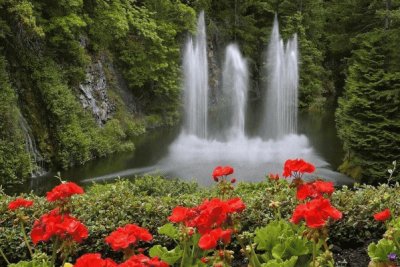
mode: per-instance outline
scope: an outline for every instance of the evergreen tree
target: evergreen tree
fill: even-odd
[[[400,70],[398,61],[400,34],[399,28],[392,30],[377,30],[364,34],[360,34],[354,41],[357,48],[353,52],[350,60],[344,95],[339,101],[339,107],[336,114],[336,120],[340,138],[344,141],[344,146],[347,153],[344,162],[340,168],[343,172],[357,179],[368,182],[383,181],[387,175],[387,168],[391,166],[392,161],[399,160],[400,152]]]

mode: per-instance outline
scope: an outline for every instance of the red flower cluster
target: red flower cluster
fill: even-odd
[[[22,207],[28,207],[32,206],[34,202],[32,201],[27,200],[22,198],[17,198],[17,199],[9,203],[8,208],[10,210],[14,210],[18,209]]]
[[[223,224],[230,214],[242,212],[245,208],[244,204],[240,198],[234,198],[226,201],[216,198],[210,200],[206,200],[198,206],[193,208],[189,208],[178,206],[173,209],[172,214],[167,218],[172,222],[179,223],[183,223],[189,227],[196,227],[201,234],[209,233],[214,227],[219,227]]]
[[[219,177],[226,176],[232,174],[233,174],[234,170],[231,166],[227,166],[221,167],[223,166],[217,166],[213,171],[212,175],[214,180],[214,181],[218,182],[219,181]]]
[[[178,206],[173,209],[172,214],[168,218],[171,222],[178,223],[182,223],[186,226],[196,228],[202,236],[199,241],[199,246],[203,249],[210,249],[215,247],[220,239],[223,243],[229,243],[231,234],[233,230],[229,229],[224,230],[220,227],[227,221],[231,214],[242,212],[245,208],[245,205],[240,198],[235,198],[225,201],[215,198],[210,200],[206,200],[198,206],[193,208],[189,208]]]
[[[290,221],[297,224],[303,219],[305,220],[307,226],[311,228],[319,228],[325,226],[330,217],[331,219],[337,220],[342,218],[342,213],[338,210],[332,206],[329,200],[324,198],[316,198],[307,203],[298,205],[295,210]]]
[[[73,217],[68,214],[60,214],[58,209],[55,209],[46,214],[43,215],[40,219],[35,221],[31,233],[31,238],[33,243],[36,244],[40,241],[48,241],[51,237],[57,236],[64,240],[65,239],[70,238],[76,242],[80,242],[88,237],[88,231],[85,225],[83,225],[80,221]]]
[[[123,227],[119,228],[106,237],[105,240],[112,248],[115,251],[127,248],[132,244],[133,245],[140,241],[144,241],[148,242],[153,238],[151,234],[145,229],[134,224],[128,224]]]
[[[374,214],[374,219],[377,221],[384,221],[390,218],[391,217],[391,213],[389,209],[386,209],[378,213]]]
[[[55,187],[49,192],[47,192],[46,197],[49,202],[53,202],[59,200],[63,200],[70,197],[75,194],[82,194],[85,192],[84,191],[81,187],[76,184],[72,182],[67,182],[59,185]]]
[[[297,187],[297,191],[296,195],[299,200],[304,200],[308,198],[317,198],[321,197],[325,194],[331,195],[334,191],[334,187],[333,182],[326,182],[321,180],[317,180],[317,181],[301,184]]]
[[[74,267],[116,267],[119,265],[109,258],[103,259],[102,259],[100,254],[98,253],[89,253],[83,255],[77,259],[75,265],[74,263]]]
[[[220,240],[225,244],[229,244],[231,240],[231,238],[232,230],[230,229],[224,230],[220,228],[215,228],[217,229],[212,230],[208,233],[203,235],[199,240],[198,244],[201,249],[206,250],[214,249],[217,245],[218,241]]]
[[[290,159],[285,162],[284,167],[283,175],[284,177],[288,177],[293,176],[297,178],[302,176],[301,175],[304,173],[311,173],[315,171],[315,166],[310,163],[307,162],[302,159],[298,159],[290,160]]]
[[[170,266],[166,263],[162,261],[160,261],[158,257],[150,258],[142,254],[138,254],[131,257],[126,261],[117,266],[120,267],[167,267]]]

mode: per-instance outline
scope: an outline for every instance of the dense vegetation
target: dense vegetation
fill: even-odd
[[[353,14],[362,14],[361,19],[366,21],[367,28],[358,30],[352,23],[360,24],[360,21],[345,21],[354,30],[353,37],[347,40],[351,47],[351,55],[348,60],[348,67],[343,97],[339,101],[339,106],[336,116],[339,135],[344,142],[344,147],[347,152],[345,160],[341,168],[344,172],[356,178],[361,178],[365,181],[372,182],[378,177],[383,175],[390,162],[399,159],[400,153],[400,60],[399,50],[400,32],[399,1],[386,1],[386,6],[373,1],[368,7],[363,6],[365,1],[360,1],[360,6],[354,5],[349,7]],[[363,12],[367,7],[368,13]]]
[[[58,1],[0,0],[0,73],[1,93],[0,104],[1,108],[0,155],[0,184],[7,184],[17,182],[35,172],[35,162],[25,148],[28,134],[34,140],[47,168],[65,168],[72,165],[84,163],[92,158],[119,151],[134,148],[131,137],[142,133],[147,121],[152,124],[171,123],[176,120],[179,100],[179,51],[184,33],[194,27],[195,13],[193,9],[181,3],[168,1],[146,1],[142,3],[134,1]],[[104,121],[95,120],[95,116],[89,108],[84,109],[80,101],[83,97],[80,86],[88,77],[88,68],[100,62],[108,86],[105,94],[108,101],[99,102],[98,107],[105,103],[110,106],[105,112],[110,113]],[[125,104],[121,92],[118,73],[121,73],[130,93],[137,102]],[[21,127],[21,121],[26,121],[29,127]],[[135,106],[128,110],[128,104]]]
[[[150,230],[154,237],[153,244],[160,244],[169,247],[173,245],[170,238],[157,233],[157,228],[168,222],[167,218],[175,206],[180,205],[187,207],[192,207],[201,203],[203,199],[217,197],[219,193],[216,187],[205,189],[198,188],[196,184],[190,184],[174,180],[166,180],[160,177],[153,177],[147,176],[130,181],[124,180],[106,185],[94,185],[89,188],[84,195],[75,196],[72,201],[73,209],[73,216],[77,216],[89,228],[89,237],[78,248],[77,252],[69,261],[74,263],[74,258],[86,252],[99,252],[105,257],[111,257],[120,261],[122,253],[113,252],[103,239],[118,227],[130,223],[135,223]],[[393,211],[399,210],[399,188],[382,185],[378,187],[366,186],[355,187],[353,191],[345,187],[335,192],[332,196],[332,204],[343,213],[343,218],[330,226],[329,243],[344,247],[350,244],[355,247],[371,239],[380,239],[384,229],[383,225],[373,220],[373,214],[385,208],[389,208]],[[298,203],[295,196],[296,188],[290,187],[286,180],[282,179],[278,181],[266,181],[259,183],[239,183],[235,189],[234,194],[241,197],[246,206],[241,218],[242,230],[251,232],[258,228],[266,225],[276,218],[276,207],[279,206],[282,217],[286,220],[292,216],[293,210]],[[8,210],[7,206],[14,198],[0,193],[0,220],[2,224],[0,235],[0,247],[12,263],[22,259],[29,259],[28,251],[23,242],[18,225],[14,226],[15,212]],[[27,216],[25,220],[26,232],[30,232],[33,221],[53,207],[44,197],[39,197],[33,194],[23,195],[36,203],[30,208],[24,211]],[[50,255],[51,247],[41,243],[37,247]],[[231,246],[235,251],[240,249],[235,240]],[[0,264],[4,263],[1,257]]]
[[[134,148],[131,137],[144,132],[144,128],[173,123],[179,118],[180,104],[180,50],[187,34],[195,28],[196,12],[205,9],[211,61],[220,63],[223,48],[228,42],[236,41],[249,61],[252,78],[251,98],[259,97],[264,82],[262,53],[267,45],[274,16],[277,12],[284,38],[298,33],[301,58],[300,89],[300,107],[309,110],[321,110],[329,97],[341,95],[337,117],[339,134],[344,143],[347,154],[341,170],[355,178],[365,181],[377,181],[400,153],[400,89],[399,4],[397,0],[318,1],[270,0],[133,0],[69,0],[56,1],[44,0],[0,0],[0,184],[14,183],[28,177],[36,168],[31,155],[26,149],[28,134],[35,141],[46,168],[63,168],[114,152]],[[107,101],[103,99],[99,103],[108,105],[106,120],[99,120],[90,108],[83,106],[81,85],[88,79],[89,69],[99,62],[104,73]],[[211,86],[219,79],[217,66],[212,66]]]

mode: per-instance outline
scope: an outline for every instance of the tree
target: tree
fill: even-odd
[[[343,141],[346,152],[344,162],[340,168],[343,172],[355,178],[365,182],[384,181],[387,171],[393,161],[399,159],[400,151],[400,68],[397,60],[387,60],[400,51],[398,47],[400,32],[397,28],[392,30],[377,30],[358,35],[354,40],[355,49],[350,59],[344,95],[339,100],[339,106],[336,114],[336,118],[339,136]]]

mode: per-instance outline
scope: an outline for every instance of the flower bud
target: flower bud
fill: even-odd
[[[188,230],[188,235],[191,236],[194,234],[194,229],[191,227],[189,227]]]
[[[202,257],[201,260],[201,262],[205,263],[205,264],[209,262],[209,259],[205,257]]]

